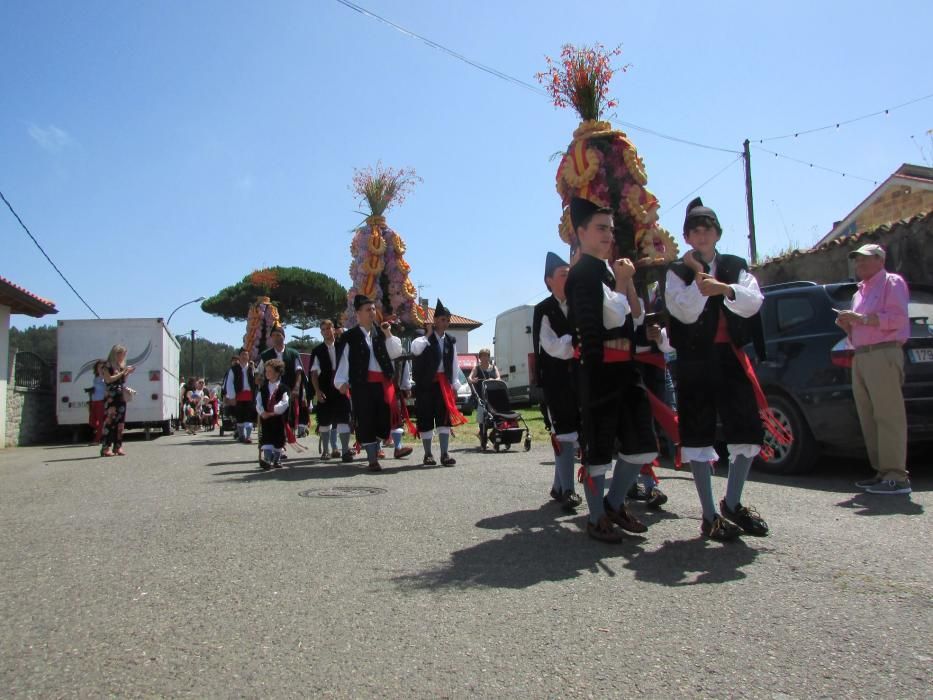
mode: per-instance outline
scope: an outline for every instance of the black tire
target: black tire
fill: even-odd
[[[770,435],[766,434],[765,444],[774,450],[774,455],[768,462],[758,456],[754,465],[763,472],[788,475],[805,473],[811,471],[815,464],[819,455],[819,448],[801,411],[791,400],[780,394],[768,394],[767,398],[769,406],[777,420],[793,435],[793,442],[789,445],[778,444]]]
[[[172,421],[170,420],[162,421],[161,426],[162,436],[169,436],[173,434]]]
[[[499,452],[500,451],[501,443],[494,441],[493,444],[493,448],[495,452]]]
[[[483,426],[479,426],[479,432],[480,446],[482,451],[486,451],[488,444],[488,436],[486,431]]]
[[[526,437],[524,443],[524,451],[530,451],[532,442],[530,437]]]

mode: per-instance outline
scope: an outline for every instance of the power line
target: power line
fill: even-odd
[[[872,183],[877,185],[878,181],[873,179],[855,175],[816,164],[808,161],[802,160],[762,148],[759,146],[753,146],[757,150],[762,151],[771,155],[814,168],[846,177]]]
[[[404,27],[361,6],[349,0],[335,0],[340,4],[360,14],[376,20],[411,38],[418,39],[427,45],[490,75],[516,85],[543,97],[548,98],[547,92],[539,87],[528,82],[471,59],[443,45]],[[610,120],[614,123],[674,142],[710,150],[734,153],[739,153],[739,151],[708,145],[669,135],[650,129],[626,122]]]
[[[24,230],[33,242],[50,264],[73,292],[79,298],[95,317],[99,319],[100,317],[78,292],[51,259],[30,231],[0,190],[0,197],[6,205]]]
[[[388,19],[370,11],[348,0],[335,0],[339,3],[361,14],[372,18],[411,38],[415,38],[420,40],[430,47],[446,53],[452,57],[493,76],[515,84],[542,96],[546,96],[546,92],[537,86],[477,62],[445,46],[395,23]]]
[[[717,178],[729,169],[733,165],[737,162],[742,159],[743,155],[739,154],[736,158],[732,160],[724,167],[718,171],[712,176],[699,185],[672,205],[667,206],[666,208],[658,213],[662,214],[668,212],[679,205],[684,201],[708,184]]]
[[[709,145],[669,135],[630,123],[611,119],[610,122],[617,125],[633,129],[656,136],[660,138],[684,144],[715,151],[724,152],[741,155],[741,151],[737,150]]]
[[[789,138],[796,138],[800,136],[840,127],[846,125],[866,119],[882,115],[886,115],[891,112],[902,108],[928,99],[933,97],[933,93],[913,99],[893,107],[883,109],[857,117],[832,123],[824,126],[793,132],[784,135],[755,139],[751,139],[760,143]]]

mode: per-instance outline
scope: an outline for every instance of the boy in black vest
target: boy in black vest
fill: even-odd
[[[334,385],[334,377],[344,345],[336,343],[333,321],[325,319],[320,325],[323,342],[314,348],[312,352],[313,363],[310,371],[314,394],[315,411],[317,418],[318,430],[324,445],[322,459],[326,460],[334,455],[330,450],[330,432],[335,429],[339,436],[342,449],[342,458],[344,462],[353,461],[349,443],[350,431],[350,402]]]
[[[358,325],[346,331],[341,338],[342,348],[333,384],[344,396],[351,397],[352,409],[357,425],[357,439],[366,451],[370,471],[382,471],[377,457],[380,443],[390,435],[390,407],[394,397],[394,386],[392,381],[394,372],[393,360],[403,353],[400,339],[392,335],[389,323],[375,324],[376,316],[375,302],[362,295],[357,295],[354,300]]]
[[[678,411],[683,461],[690,462],[703,513],[701,531],[705,536],[722,541],[735,538],[743,530],[750,535],[767,535],[768,526],[755,511],[742,505],[740,499],[752,461],[760,451],[764,432],[751,380],[740,362],[736,349],[750,342],[764,347],[759,312],[763,297],[743,258],[717,253],[716,246],[723,232],[715,212],[696,197],[688,206],[683,229],[685,239],[692,249],[683,258],[671,264],[666,278],[665,301],[670,314],[670,340],[677,352],[678,364],[677,377]],[[729,469],[726,496],[720,503],[723,519],[717,512],[713,496],[711,479],[712,467],[719,458],[714,448],[717,415],[721,421],[729,452]]]
[[[256,383],[253,366],[249,359],[249,351],[243,347],[239,353],[237,360],[228,372],[225,384],[225,396],[235,400],[236,434],[239,440],[247,444],[251,443],[251,435],[255,418],[255,399]]]
[[[560,503],[564,512],[573,512],[583,501],[574,488],[574,465],[579,429],[579,408],[575,399],[575,385],[573,363],[574,348],[572,328],[567,317],[568,308],[564,289],[571,266],[554,253],[549,252],[546,257],[544,281],[551,295],[535,306],[533,316],[533,341],[537,382],[543,391],[548,421],[560,451],[556,454],[554,479],[550,496]]]
[[[625,509],[625,497],[644,465],[652,462],[658,455],[649,400],[639,370],[634,366],[635,334],[634,317],[641,316],[641,305],[633,283],[634,265],[629,259],[615,259],[611,270],[607,263],[614,240],[612,211],[587,200],[573,198],[570,207],[571,221],[582,253],[568,275],[566,290],[570,322],[579,343],[579,395],[585,454],[586,482],[584,490],[590,512],[586,532],[595,539],[616,543],[623,540],[615,526],[633,532],[643,532],[648,528]],[[605,476],[615,460],[612,482],[604,500]]]
[[[435,429],[438,435],[441,451],[441,465],[453,466],[457,461],[448,454],[451,426],[463,424],[466,420],[456,408],[455,397],[460,384],[454,371],[456,356],[455,339],[446,332],[450,322],[450,312],[438,298],[433,318],[433,327],[425,336],[417,338],[412,342],[411,351],[414,356],[413,365],[413,374],[415,385],[417,427],[424,446],[423,464],[427,466],[437,465],[432,453],[432,441]]]
[[[261,446],[260,451],[260,465],[263,470],[281,466],[281,459],[286,441],[286,416],[289,406],[289,396],[290,388],[282,380],[285,367],[281,360],[273,359],[264,362],[265,381],[257,394],[255,407],[260,417]]]
[[[271,329],[270,336],[273,345],[260,354],[262,364],[272,359],[278,359],[282,361],[284,366],[283,382],[290,387],[291,393],[290,399],[294,406],[286,418],[291,426],[295,428],[297,424],[298,412],[293,409],[297,406],[300,399],[301,383],[303,379],[303,369],[298,351],[285,347],[285,331],[281,325],[277,324]]]

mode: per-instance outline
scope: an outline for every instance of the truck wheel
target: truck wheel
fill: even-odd
[[[169,436],[173,434],[172,424],[172,420],[166,420],[162,421],[161,428],[163,436]]]
[[[778,421],[793,437],[793,442],[789,445],[783,445],[775,441],[773,437],[766,433],[765,444],[773,450],[774,456],[766,462],[760,457],[756,458],[755,466],[764,472],[791,475],[811,471],[819,455],[818,446],[801,412],[793,402],[780,394],[768,394],[767,398],[769,407]]]

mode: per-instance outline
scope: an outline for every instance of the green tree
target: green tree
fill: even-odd
[[[57,326],[51,326],[31,326],[22,331],[15,328],[10,328],[9,343],[10,356],[17,351],[26,351],[33,352],[47,362],[54,364],[57,360]]]
[[[225,288],[201,303],[202,310],[210,314],[222,317],[229,321],[246,321],[251,304],[260,296],[268,296],[276,304],[282,324],[303,327],[312,327],[327,318],[335,319],[346,307],[346,289],[335,280],[324,274],[296,267],[274,267],[254,272],[233,285]]]
[[[183,380],[193,376],[204,377],[208,383],[220,382],[223,378],[230,365],[231,357],[236,354],[238,349],[226,343],[215,343],[205,339],[196,337],[194,345],[194,368],[192,369],[191,341],[190,336],[184,335],[175,336],[180,345],[180,375]]]

